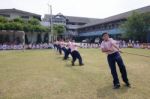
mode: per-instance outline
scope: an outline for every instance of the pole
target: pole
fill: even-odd
[[[54,42],[54,38],[53,29],[53,19],[52,8],[52,4],[50,7],[51,11],[50,9],[51,15],[51,30],[52,38],[52,42]]]
[[[23,32],[23,51],[25,51],[25,32]]]
[[[53,32],[53,20],[52,9],[52,5],[50,5],[48,4],[50,11],[50,26],[51,38],[51,42],[53,42],[53,35],[54,37]],[[49,35],[49,43],[50,41],[50,33]]]

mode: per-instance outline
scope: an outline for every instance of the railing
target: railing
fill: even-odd
[[[123,32],[119,29],[110,29],[112,30],[108,30],[96,31],[84,33],[80,33],[79,36],[98,36],[105,32],[108,32],[110,34],[119,34]]]

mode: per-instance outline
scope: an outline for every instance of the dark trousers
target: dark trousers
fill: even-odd
[[[59,54],[62,54],[62,49],[60,45],[58,45]]]
[[[111,73],[113,77],[113,81],[114,85],[119,84],[119,81],[116,69],[116,62],[118,64],[122,77],[122,78],[125,83],[128,83],[128,81],[126,69],[124,63],[122,59],[122,57],[121,57],[119,52],[115,52],[115,53],[108,55],[107,59],[108,61],[109,66],[111,70]]]
[[[57,50],[57,46],[58,45],[54,44],[54,49]]]
[[[82,62],[82,58],[79,52],[78,51],[74,51],[71,53],[72,57],[72,63],[74,64],[77,58],[79,61],[79,65],[84,64]]]
[[[62,51],[64,52],[64,60],[65,58],[67,53],[67,49],[64,47],[62,47]]]
[[[56,43],[55,47],[56,45],[56,50],[59,51],[59,47]]]
[[[65,61],[67,58],[68,60],[69,54],[71,54],[71,49],[69,47],[67,50],[66,48],[66,53],[64,57]]]

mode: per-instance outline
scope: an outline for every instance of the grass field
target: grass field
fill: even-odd
[[[71,58],[67,61],[62,61],[62,56],[58,55],[55,51],[51,50],[28,50],[24,52],[22,51],[0,51],[0,99],[150,99],[150,58],[126,54],[121,54],[124,60],[128,71],[128,76],[132,86],[132,88],[127,88],[124,86],[120,76],[120,72],[118,71],[119,76],[121,84],[121,88],[117,90],[112,89],[112,79],[109,68],[107,62],[105,54],[101,53],[99,49],[80,49],[81,54],[84,60],[85,66],[79,67],[81,66],[71,66]],[[124,49],[123,51],[145,55],[150,55],[150,50],[138,49]],[[78,63],[75,64],[78,65]]]

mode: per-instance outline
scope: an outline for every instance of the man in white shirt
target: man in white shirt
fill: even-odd
[[[61,47],[62,41],[61,38],[58,42],[58,47],[59,53],[61,56],[62,52],[62,48]]]
[[[63,60],[66,60],[67,59],[66,56],[67,51],[66,44],[63,39],[61,42],[61,48],[64,54]]]
[[[127,77],[127,74],[125,66],[121,56],[119,52],[121,52],[119,48],[116,44],[116,41],[111,38],[109,38],[109,34],[106,32],[102,34],[102,38],[103,40],[101,44],[101,48],[102,52],[107,54],[108,55],[107,58],[109,66],[111,70],[112,78],[113,76],[114,89],[116,89],[120,88],[120,85],[116,69],[116,67],[115,63],[117,63],[119,67],[122,77],[122,78],[125,83],[127,87],[130,87],[130,84]]]
[[[72,62],[72,66],[76,65],[74,64],[77,58],[79,61],[79,65],[82,66],[84,65],[82,61],[82,58],[80,54],[77,49],[77,45],[74,41],[72,42],[71,43],[70,48],[71,48]]]
[[[67,60],[69,58],[69,54],[71,54],[71,43],[68,39],[65,46],[66,46],[66,52],[64,58],[64,60]]]

